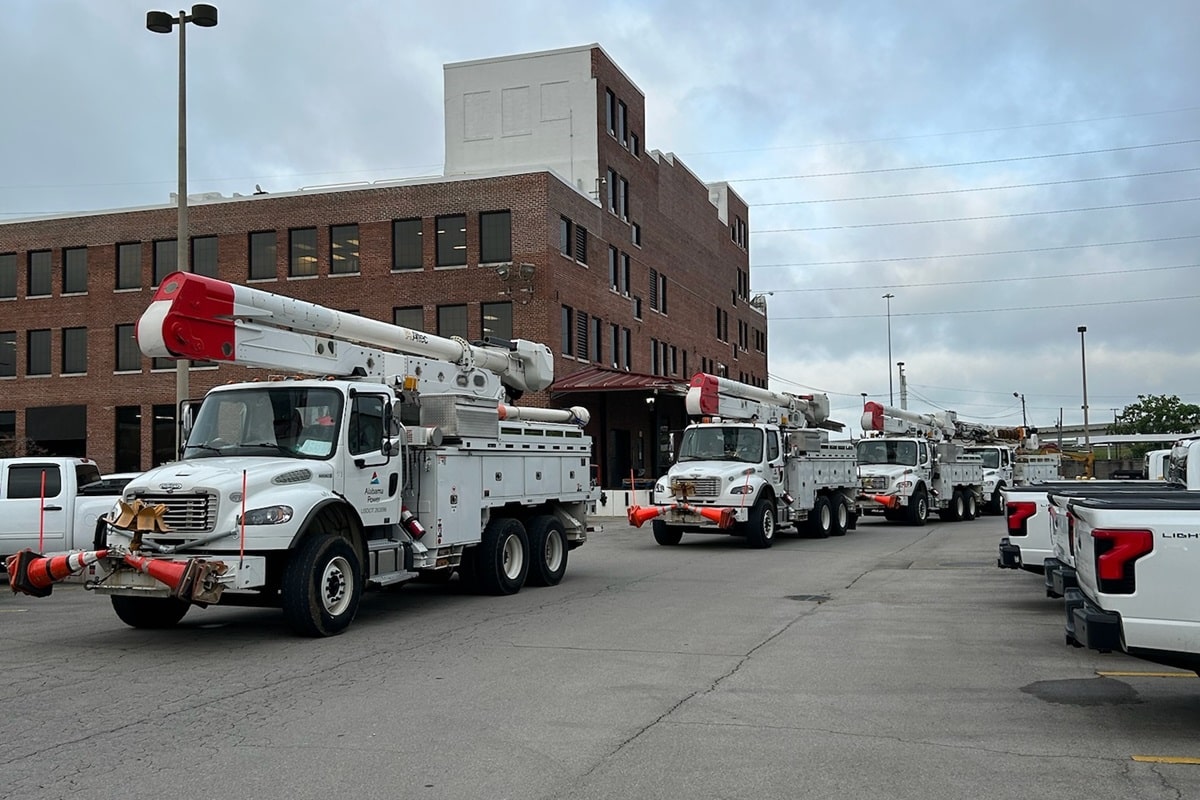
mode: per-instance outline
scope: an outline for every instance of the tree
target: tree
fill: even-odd
[[[1126,406],[1121,413],[1118,421],[1108,426],[1107,433],[1115,435],[1138,434],[1191,433],[1200,430],[1200,405],[1184,403],[1176,395],[1138,395],[1138,402]]]

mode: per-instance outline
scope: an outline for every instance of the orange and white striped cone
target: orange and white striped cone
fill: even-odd
[[[735,518],[734,509],[726,508],[689,507],[690,510],[717,524],[719,528],[726,529],[732,526]]]
[[[91,551],[76,551],[65,554],[50,556],[45,556],[26,549],[8,557],[6,561],[6,568],[10,577],[10,587],[14,593],[19,592],[33,596],[44,597],[50,594],[54,583],[82,570],[87,566],[107,556],[107,550]]]
[[[655,506],[647,507],[633,505],[627,508],[627,517],[630,524],[635,527],[640,528],[645,522],[658,516],[662,513],[663,509]]]
[[[169,587],[173,594],[179,592],[183,583],[188,567],[188,561],[179,561],[147,558],[130,553],[125,555],[123,559],[125,563],[142,573],[147,574]]]
[[[878,503],[885,508],[890,509],[894,508],[897,504],[898,497],[892,495],[864,495],[864,498]]]

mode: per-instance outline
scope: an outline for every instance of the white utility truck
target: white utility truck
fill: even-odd
[[[828,431],[839,431],[843,425],[828,419],[829,401],[825,394],[802,396],[777,392],[699,372],[693,377],[684,403],[693,422],[683,430],[675,463],[654,487],[653,506],[630,509],[630,521],[637,526],[651,518],[655,540],[661,545],[677,545],[685,532],[743,535],[750,547],[770,547],[780,525],[793,525],[821,537],[843,535],[855,526],[858,513],[854,450],[852,444],[830,442]]]
[[[961,440],[971,437],[972,424],[959,421],[955,412],[919,413],[867,401],[861,421],[865,434],[857,445],[857,459],[862,492],[859,502],[864,513],[881,513],[889,520],[924,525],[929,513],[935,510],[943,520],[958,521],[976,518],[983,490],[983,461],[979,455],[966,453]]]
[[[128,485],[107,529],[107,543],[86,587],[110,596],[118,617],[133,627],[167,627],[179,622],[192,604],[278,605],[296,633],[314,636],[338,634],[352,623],[364,588],[421,579],[448,579],[454,570],[486,594],[512,594],[525,584],[556,585],[565,574],[567,553],[587,540],[591,441],[582,431],[588,412],[512,406],[505,395],[543,389],[552,382],[552,354],[545,345],[521,340],[481,343],[445,338],[194,274],[167,275],[137,326],[138,345],[147,356],[184,358],[267,368],[292,377],[220,385],[206,394],[188,430],[182,460],[148,471]]]
[[[983,460],[984,470],[982,490],[983,510],[987,513],[997,515],[1004,513],[1003,491],[1009,487],[1042,481],[1060,479],[1060,458],[1057,454],[1049,455],[1038,453],[1037,431],[1033,429],[992,427],[971,424],[961,432],[969,435],[971,443],[965,444],[964,452],[978,454]]]

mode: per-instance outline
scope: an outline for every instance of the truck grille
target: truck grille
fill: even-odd
[[[888,479],[883,476],[867,476],[862,478],[862,488],[872,490],[884,490],[888,488]]]
[[[720,493],[720,480],[716,477],[700,477],[691,479],[683,478],[672,479],[671,484],[673,495],[678,498],[686,496],[690,498],[709,497],[717,497]]]
[[[163,518],[171,532],[188,533],[204,533],[214,529],[217,509],[217,497],[208,494],[184,495],[146,493],[136,495],[145,505],[165,505],[167,510]]]

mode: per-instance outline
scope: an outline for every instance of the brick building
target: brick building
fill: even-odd
[[[521,399],[525,404],[588,407],[600,484],[615,487],[632,473],[649,477],[665,469],[668,433],[684,424],[682,393],[691,374],[704,370],[766,386],[766,316],[761,306],[749,303],[748,207],[725,183],[705,184],[669,153],[645,149],[644,96],[598,45],[445,65],[446,159],[443,177],[231,197],[204,195],[189,197],[191,270],[444,336],[523,338],[547,343],[556,352],[554,386]],[[105,470],[137,471],[172,458],[176,423],[174,363],[146,360],[137,349],[132,330],[161,277],[176,269],[176,210],[173,204],[0,223],[0,451],[89,455]],[[199,364],[190,371],[190,394],[256,374],[243,368]]]

